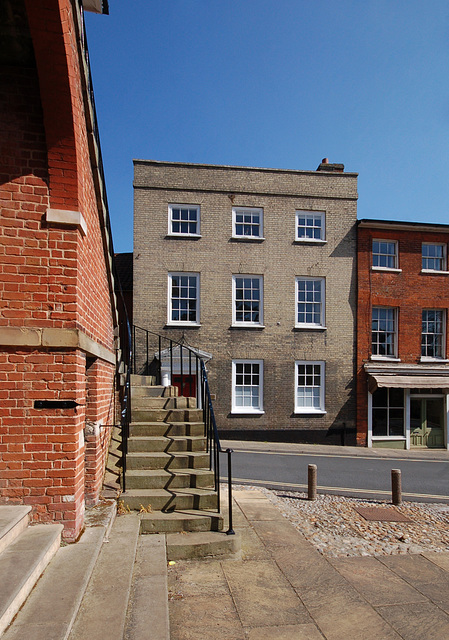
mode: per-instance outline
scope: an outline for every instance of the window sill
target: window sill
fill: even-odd
[[[295,409],[294,414],[297,415],[326,415],[328,411],[322,410],[315,410],[311,409],[307,410],[301,410]]]
[[[165,326],[165,327],[174,328],[198,328],[202,326],[200,323],[184,322],[177,323],[171,322],[167,322]]]
[[[233,409],[231,412],[231,415],[249,416],[250,415],[264,415],[266,411],[260,410],[254,410],[250,411],[238,410]]]
[[[385,356],[379,356],[371,355],[370,360],[372,361],[376,361],[397,362],[401,362],[400,358]]]
[[[323,245],[327,244],[327,241],[322,239],[309,239],[305,238],[307,239],[296,239],[294,240],[294,244],[306,244]]]
[[[265,325],[250,324],[240,323],[235,323],[230,326],[230,329],[242,329],[257,330],[261,330],[265,329]]]
[[[305,324],[303,325],[295,325],[294,330],[297,331],[323,331],[327,330],[327,326],[323,325],[309,325]]]
[[[420,363],[440,363],[444,364],[449,362],[449,360],[444,358],[437,358],[425,357],[421,357],[420,359]]]
[[[263,242],[265,239],[265,237],[242,236],[232,236],[231,239],[232,241],[241,242],[250,242],[254,243]]]
[[[421,274],[429,275],[449,275],[449,271],[440,270],[422,269],[421,272]]]
[[[403,436],[390,436],[387,435],[383,436],[372,436],[372,440],[375,441],[405,441],[407,437]]]
[[[372,266],[371,269],[372,271],[383,272],[401,273],[402,271],[402,269],[398,268],[394,268],[382,267]]]
[[[185,239],[189,239],[196,240],[202,238],[202,234],[192,234],[172,233],[168,233],[165,237],[169,239],[173,239],[178,238],[185,240]]]

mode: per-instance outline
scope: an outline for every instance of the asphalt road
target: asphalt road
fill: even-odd
[[[226,443],[231,445],[234,451],[232,455],[232,475],[234,484],[253,484],[281,490],[300,491],[307,490],[308,464],[317,464],[318,492],[329,493],[367,498],[382,499],[391,497],[391,469],[401,469],[403,500],[449,502],[449,456],[445,459],[426,459],[426,452],[417,458],[394,457],[391,452],[385,457],[359,454],[355,455],[328,453],[321,451],[327,447],[320,447],[320,453],[310,452],[287,452],[285,444],[273,452],[273,445],[268,445],[266,451],[254,450],[244,443]],[[223,480],[227,473],[226,456],[222,456],[220,474]]]

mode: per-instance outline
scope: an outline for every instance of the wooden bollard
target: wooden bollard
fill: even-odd
[[[392,494],[392,502],[394,505],[398,505],[402,504],[402,497],[401,474],[401,469],[392,469],[391,472]]]
[[[317,492],[317,465],[313,464],[308,464],[308,500],[316,500]]]

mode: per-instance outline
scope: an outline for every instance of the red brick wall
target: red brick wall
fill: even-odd
[[[91,167],[76,36],[69,0],[25,0],[36,58],[36,67],[11,67],[0,69],[0,292],[0,327],[80,329],[96,343],[113,353],[113,325],[109,289],[96,195]],[[85,492],[89,504],[98,500],[109,438],[110,428],[101,428],[99,439],[87,440],[86,459],[83,433],[87,417],[99,424],[112,424],[114,365],[99,359],[86,377],[86,354],[78,349],[48,349],[37,347],[0,347],[0,502],[32,504],[34,520],[64,522],[67,540],[76,539],[82,529]],[[87,224],[87,236],[74,227],[55,226],[45,222],[48,207],[80,211]],[[75,409],[34,409],[34,400],[76,399],[80,406]]]
[[[103,362],[98,359],[87,368],[87,385],[86,418],[87,426],[85,440],[86,451],[85,456],[86,463],[85,474],[85,493],[86,505],[95,504],[98,500],[102,485],[107,453],[113,425],[115,412],[114,402],[115,400],[113,371]]]
[[[435,308],[447,309],[449,305],[449,292],[447,275],[422,273],[422,242],[439,243],[449,241],[449,234],[423,231],[371,229],[358,227],[358,270],[357,391],[357,443],[366,447],[367,425],[367,378],[362,366],[371,358],[371,322],[372,306],[386,306],[398,308],[398,356],[402,364],[416,364],[420,362],[421,352],[422,309]],[[372,260],[372,239],[394,240],[398,242],[399,268],[402,272],[375,271],[371,270]]]
[[[83,384],[84,380],[84,354],[78,351],[52,352],[12,348],[3,350],[0,354],[0,394],[2,409],[0,417],[0,482],[2,501],[9,504],[24,503],[34,506],[33,519],[42,521],[57,520],[65,525],[65,535],[69,538],[76,537],[83,508],[84,454],[82,443],[84,424],[84,408],[43,410],[34,408],[34,400],[74,398],[73,390],[77,391],[75,398],[80,404],[84,404]]]

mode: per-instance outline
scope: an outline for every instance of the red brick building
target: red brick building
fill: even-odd
[[[360,220],[358,225],[357,400],[357,444],[365,446],[398,448],[423,447],[448,448],[447,425],[448,421],[449,367],[447,333],[447,317],[449,305],[449,276],[447,251],[449,239],[449,225],[440,225],[372,220]]]
[[[85,40],[82,4],[76,0],[0,0],[0,22],[3,28],[0,49],[0,305],[0,503],[33,505],[34,520],[63,522],[66,540],[75,540],[82,529],[84,506],[98,501],[114,408],[115,347],[114,343],[115,307],[111,269],[113,255]],[[84,8],[107,13],[107,2],[89,0]]]

